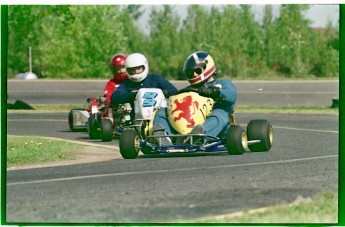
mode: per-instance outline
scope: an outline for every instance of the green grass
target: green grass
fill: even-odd
[[[292,114],[330,114],[335,115],[339,114],[339,109],[337,108],[328,107],[308,106],[283,106],[279,107],[265,106],[236,106],[235,109],[235,113],[271,113]]]
[[[291,204],[279,205],[271,207],[249,211],[245,211],[233,214],[205,217],[193,220],[181,221],[179,222],[196,223],[338,223],[338,195],[330,192],[324,192],[311,199],[309,198],[304,198]]]
[[[76,151],[80,149],[80,145],[74,143],[54,140],[40,137],[24,136],[7,136],[7,161],[8,165],[23,164],[43,162],[60,160],[67,159],[73,157],[71,153],[72,151]]]

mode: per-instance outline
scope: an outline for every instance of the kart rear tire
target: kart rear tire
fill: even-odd
[[[101,122],[101,130],[100,135],[101,139],[103,142],[107,142],[112,141],[113,135],[113,130],[112,121],[109,119],[102,119]]]
[[[126,129],[122,131],[119,141],[119,145],[120,151],[121,154],[124,159],[133,159],[137,157],[139,152],[139,142],[140,138],[135,129],[129,128],[131,129]]]
[[[100,137],[100,123],[99,121],[100,117],[99,113],[95,113],[90,116],[88,120],[88,131],[90,139],[99,139]]]
[[[84,111],[86,109],[82,109],[81,108],[77,109],[71,109],[68,114],[68,121],[69,127],[72,132],[85,131],[85,129],[75,128],[74,129],[73,120],[73,111],[78,110]]]
[[[245,151],[247,148],[247,136],[245,130],[241,127],[237,125],[234,125],[230,127],[229,128],[226,135],[226,144],[227,150],[230,155],[242,155]]]
[[[273,129],[271,124],[266,120],[252,120],[248,123],[247,128],[247,132],[248,140],[258,140],[262,141],[260,143],[248,145],[250,151],[255,152],[264,152],[270,150],[271,146],[272,146],[273,136]]]

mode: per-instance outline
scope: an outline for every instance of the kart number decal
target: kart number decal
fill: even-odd
[[[157,102],[155,98],[158,94],[157,92],[145,92],[143,96],[144,100],[143,103],[143,107],[151,107],[155,106]]]

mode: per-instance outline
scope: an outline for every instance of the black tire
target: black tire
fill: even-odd
[[[248,145],[249,149],[253,152],[264,152],[270,150],[271,146],[272,146],[273,136],[273,129],[270,123],[266,120],[252,120],[248,123],[247,128],[247,133],[248,139],[249,141],[254,140],[260,140],[261,142],[259,143]]]
[[[68,114],[68,121],[69,127],[72,132],[85,131],[87,130],[83,129],[74,128],[73,121],[73,111],[76,110],[86,110],[84,109],[71,109]]]
[[[242,155],[245,151],[247,148],[247,136],[245,131],[242,127],[236,125],[229,127],[229,128],[226,135],[226,144],[227,150],[230,155]]]
[[[91,115],[88,120],[88,131],[90,139],[99,139],[100,137],[100,129],[99,114],[97,113]]]
[[[68,114],[68,122],[70,130],[73,132],[75,131],[73,123],[73,112],[72,114],[73,110],[70,110]]]
[[[119,142],[120,153],[124,159],[133,159],[137,157],[139,152],[139,136],[135,130],[131,128],[132,129],[125,129],[121,134]]]
[[[100,133],[101,139],[103,142],[107,142],[112,141],[113,137],[113,130],[112,121],[109,119],[102,119],[101,122],[101,129]]]

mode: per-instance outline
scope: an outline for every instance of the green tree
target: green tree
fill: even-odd
[[[246,63],[243,69],[246,73],[245,77],[256,77],[263,73],[266,65],[264,61],[264,57],[263,53],[265,48],[263,38],[263,31],[259,24],[255,19],[251,9],[251,5],[240,5],[240,16],[238,20],[239,21],[239,25],[242,29],[241,36],[244,58]]]
[[[19,5],[9,6],[9,34],[8,74],[12,76],[18,73],[28,69],[28,49],[31,45],[33,52],[33,71],[41,77],[54,78],[89,78],[93,77],[108,78],[110,73],[108,67],[110,57],[116,53],[127,53],[140,52],[147,56],[149,60],[151,72],[161,73],[171,79],[185,79],[182,73],[183,64],[186,58],[192,53],[199,50],[208,52],[213,56],[219,74],[239,78],[258,77],[269,73],[287,77],[297,77],[314,76],[321,77],[338,76],[339,58],[339,32],[330,22],[325,29],[317,30],[311,28],[311,22],[303,17],[309,5],[281,5],[279,18],[275,19],[272,14],[272,8],[269,4],[265,8],[262,24],[255,20],[250,5],[234,5],[214,6],[207,8],[201,5],[192,5],[188,7],[187,17],[181,22],[172,5],[163,5],[160,11],[155,9],[150,14],[149,24],[150,34],[144,34],[139,26],[143,12],[140,5],[74,5],[70,6],[60,5]]]
[[[318,77],[335,77],[339,76],[339,31],[337,30],[329,23],[326,28],[322,29],[314,29],[312,38],[310,42],[313,47],[313,53],[309,57],[310,65],[311,65],[310,69],[310,73]]]
[[[55,17],[55,23],[59,23],[64,26],[65,26],[73,22],[74,17],[69,8],[69,6],[61,5],[14,5],[10,5],[8,9],[8,27],[9,29],[8,34],[10,42],[8,44],[9,53],[8,54],[8,64],[9,74],[15,75],[14,74],[28,70],[28,50],[31,45],[34,58],[38,53],[37,48],[40,44],[41,25],[47,17]],[[33,64],[33,71],[37,70]]]
[[[173,7],[169,5],[164,5],[162,10],[153,9],[150,16],[150,46],[150,50],[149,54],[150,58],[151,71],[160,73],[168,78],[173,78],[174,75],[178,74],[179,67],[181,69],[180,61],[180,57],[181,49],[180,44],[183,42],[181,38],[178,33],[178,29],[180,25],[180,21],[179,18],[173,10]]]
[[[122,23],[119,23],[121,14],[118,6],[79,6],[77,5],[70,8],[75,17],[74,23],[70,24],[67,29],[59,24],[53,22],[54,18],[49,18],[52,20],[46,20],[44,24],[44,32],[41,39],[51,41],[45,42],[40,45],[41,54],[40,63],[46,69],[41,73],[45,76],[51,78],[63,78],[72,76],[78,78],[98,77],[105,78],[109,77],[108,64],[110,57],[115,53],[123,52],[128,50],[126,39],[123,35],[125,29]]]
[[[119,20],[115,22],[117,23],[121,23],[123,25],[124,29],[122,34],[126,43],[126,50],[124,50],[124,53],[130,54],[131,53],[138,52],[147,55],[148,49],[149,49],[148,45],[149,39],[147,36],[142,33],[136,24],[142,15],[143,13],[141,10],[141,6],[139,5],[128,5],[126,6],[122,6],[121,9],[121,14]]]
[[[308,41],[310,38],[311,31],[310,28],[311,21],[303,17],[303,11],[309,9],[309,5],[282,5],[280,11],[280,15],[275,24],[274,34],[272,38],[272,42],[274,46],[272,50],[272,59],[275,59],[275,64],[279,72],[284,74],[290,77],[294,75],[298,77],[308,74],[308,66],[306,60],[306,56],[308,52],[307,47]]]
[[[272,6],[267,4],[264,8],[264,14],[262,26],[263,30],[263,44],[264,46],[262,51],[263,59],[264,59],[266,63],[265,62],[266,67],[271,68],[273,68],[275,62],[273,58],[272,59],[273,46],[273,42],[274,30],[273,23],[274,23]]]

